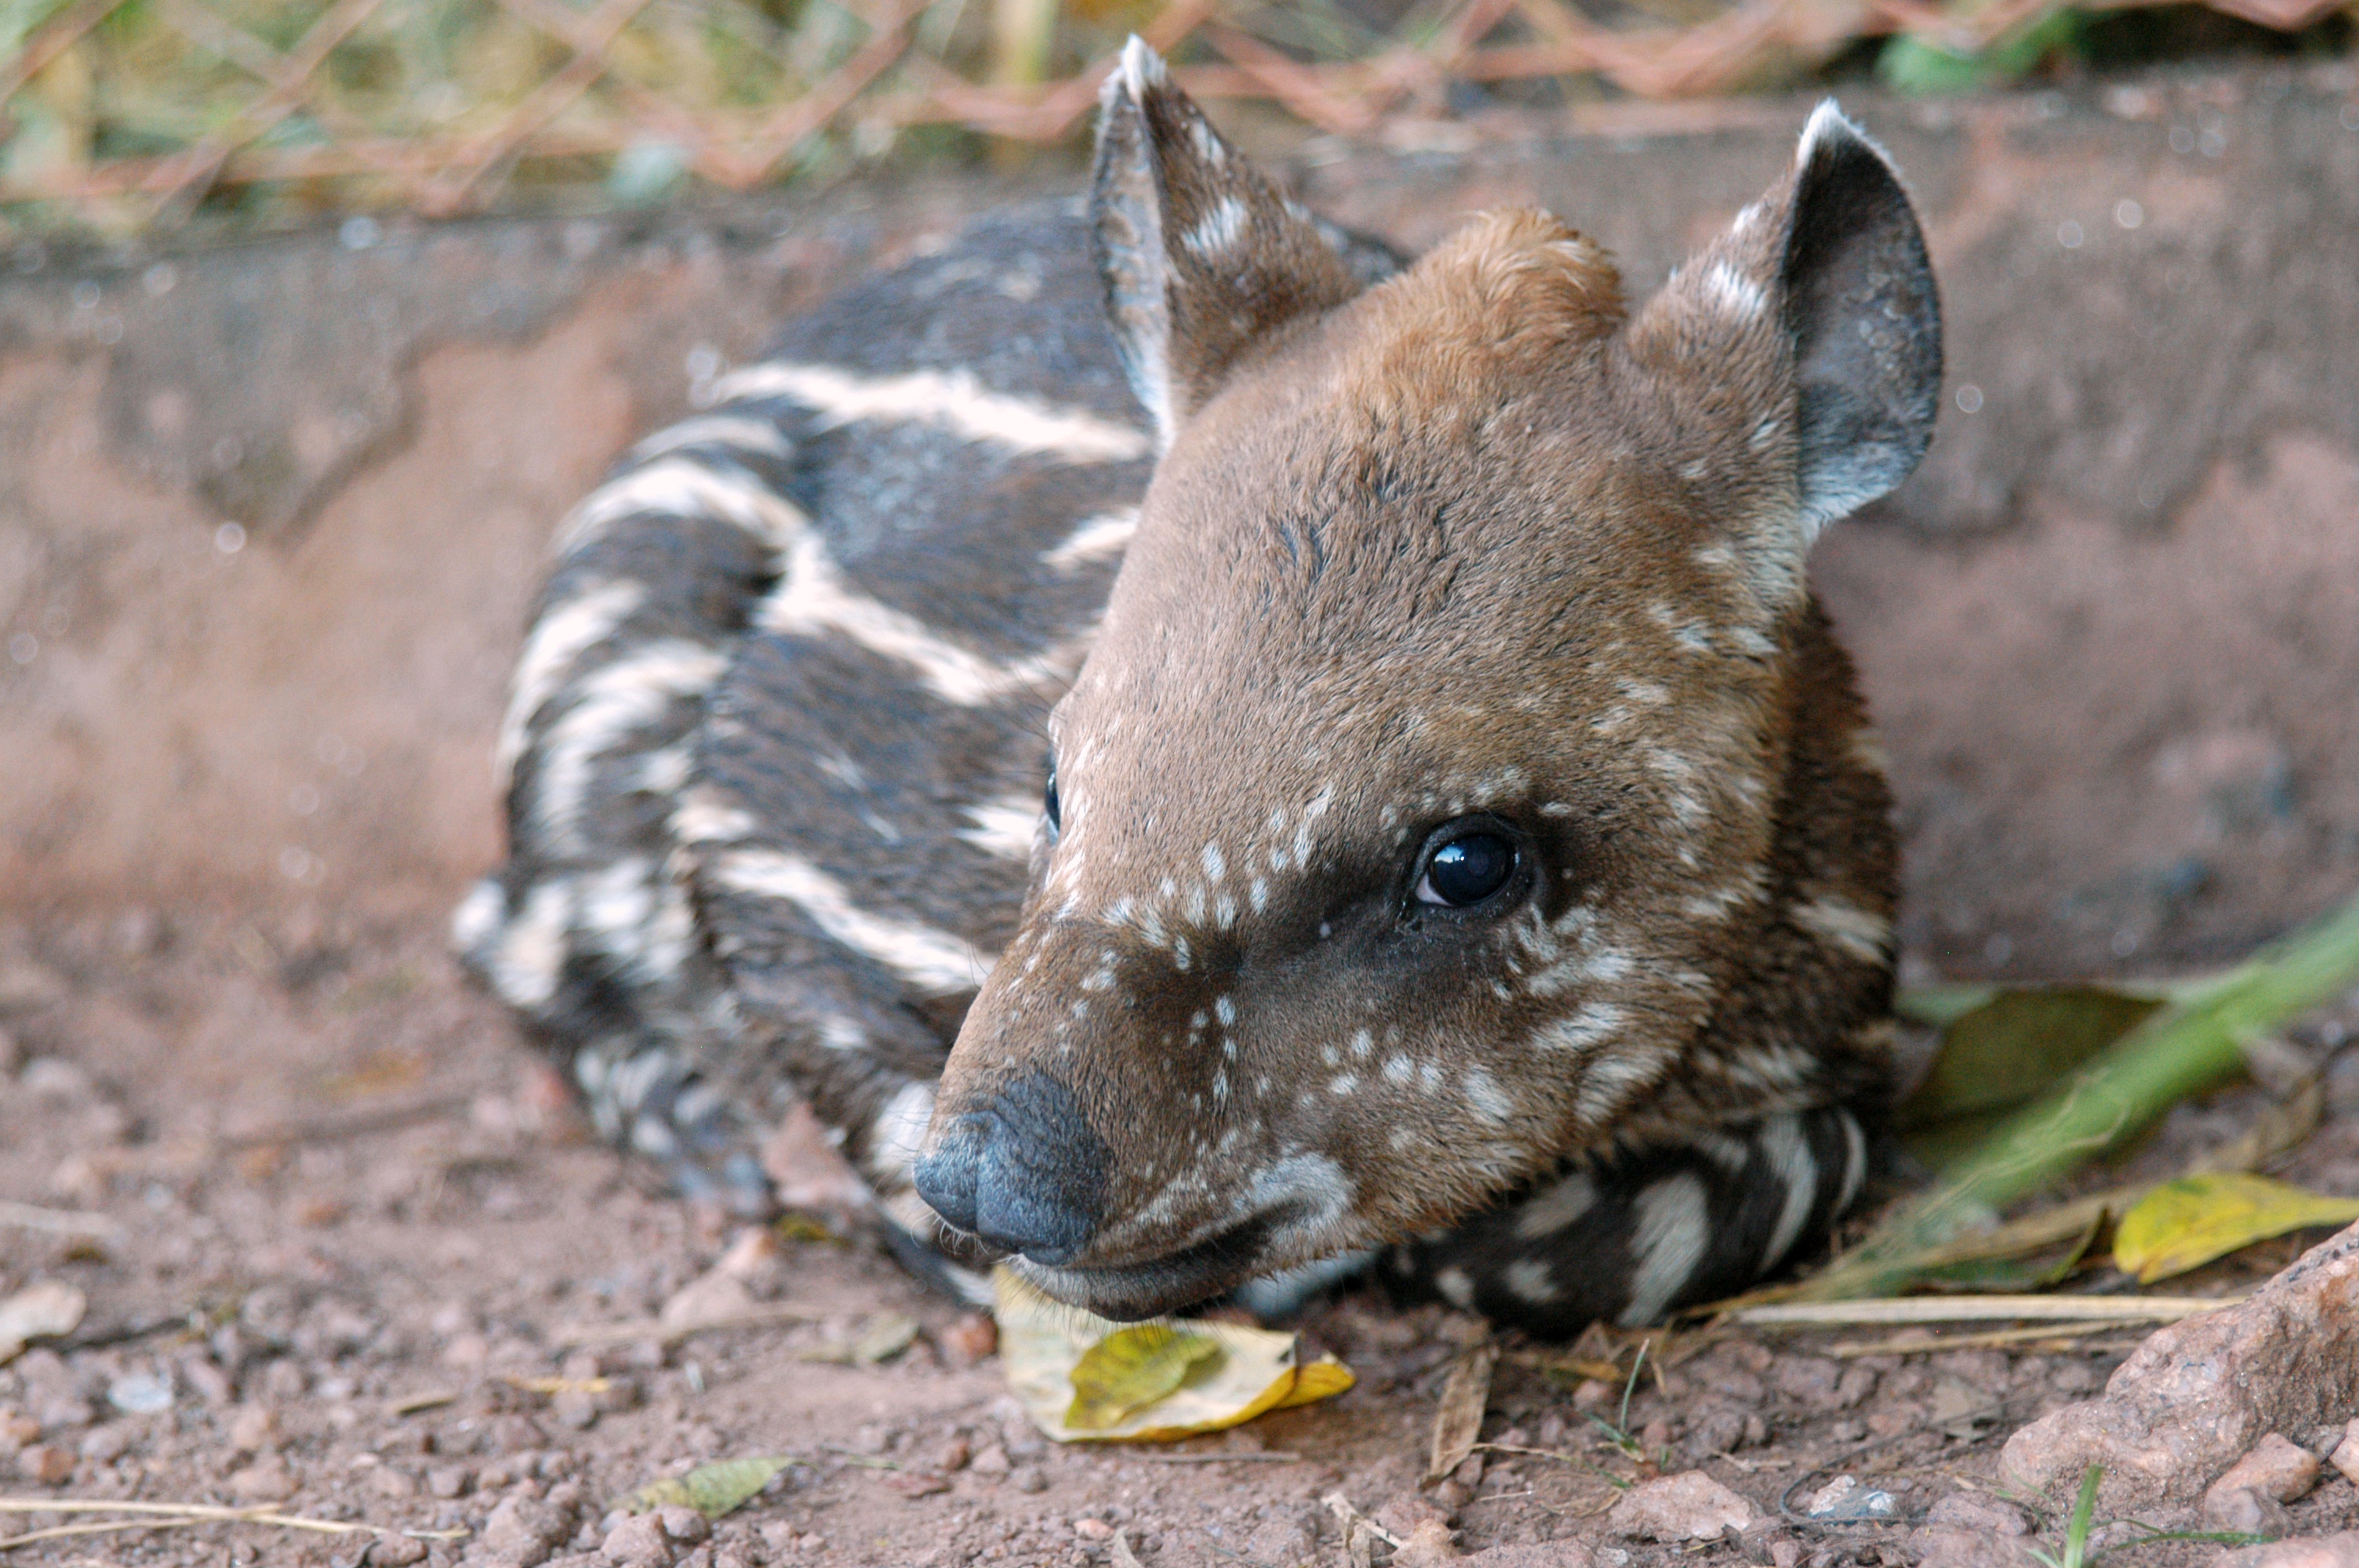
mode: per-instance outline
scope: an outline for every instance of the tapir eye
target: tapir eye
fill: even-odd
[[[1419,903],[1465,909],[1494,898],[1515,879],[1522,859],[1516,841],[1490,822],[1478,822],[1442,830],[1429,853],[1413,894]]]
[[[1055,771],[1052,765],[1045,786],[1043,808],[1051,842],[1059,836],[1061,827],[1060,808]]]

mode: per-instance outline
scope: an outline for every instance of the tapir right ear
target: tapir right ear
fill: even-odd
[[[1362,285],[1309,216],[1219,135],[1191,100],[1172,84],[1161,58],[1134,36],[1103,88],[1091,203],[1096,254],[1112,326],[1133,389],[1156,422],[1161,444],[1168,448],[1181,424],[1215,392],[1240,351],[1256,337],[1292,319],[1331,308],[1357,294]]]

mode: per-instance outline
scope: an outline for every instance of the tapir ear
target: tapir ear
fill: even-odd
[[[1181,424],[1214,393],[1241,350],[1261,334],[1299,317],[1331,308],[1358,293],[1362,284],[1310,218],[1221,137],[1192,102],[1171,83],[1162,59],[1143,42],[1133,37],[1103,88],[1090,213],[1109,316],[1131,384],[1167,448]]]
[[[1929,446],[1939,404],[1942,358],[1939,297],[1919,223],[1896,172],[1882,150],[1828,100],[1815,111],[1799,142],[1778,278],[1786,325],[1794,341],[1798,405],[1797,452],[1801,505],[1810,533],[1893,489],[1912,473]]]

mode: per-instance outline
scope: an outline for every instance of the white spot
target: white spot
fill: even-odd
[[[1794,923],[1814,936],[1866,963],[1880,964],[1886,960],[1892,938],[1890,922],[1843,900],[1824,895],[1810,903],[1794,906],[1789,912]]]
[[[970,371],[924,371],[870,378],[825,364],[773,362],[746,367],[722,378],[714,386],[717,400],[787,396],[812,409],[822,430],[856,423],[925,423],[973,441],[992,443],[1014,453],[1041,455],[1070,462],[1094,463],[1131,461],[1149,455],[1153,447],[1144,433],[1081,410],[1053,406],[1027,398],[986,390]]]
[[[954,995],[975,988],[995,960],[957,936],[915,921],[858,909],[844,886],[805,860],[765,849],[733,851],[716,860],[712,875],[721,886],[756,896],[777,899],[795,905],[831,938],[880,963],[916,988],[935,995]]]
[[[1450,1303],[1462,1310],[1471,1308],[1473,1301],[1473,1281],[1464,1270],[1454,1266],[1439,1271],[1434,1280],[1436,1291]]]
[[[1831,1213],[1839,1215],[1847,1210],[1858,1193],[1866,1173],[1867,1152],[1864,1136],[1858,1123],[1849,1111],[1838,1108],[1836,1113],[1845,1138],[1845,1164],[1843,1183]]]
[[[1522,1300],[1535,1303],[1545,1303],[1556,1300],[1560,1292],[1547,1265],[1537,1259],[1524,1258],[1510,1263],[1505,1273],[1505,1281],[1509,1290]]]
[[[1185,234],[1181,243],[1198,257],[1209,262],[1216,260],[1239,243],[1251,221],[1251,213],[1245,204],[1234,195],[1223,197],[1200,222]]]
[[[1214,1012],[1220,1022],[1225,1028],[1234,1026],[1237,1016],[1237,1011],[1234,1002],[1229,996],[1224,995],[1215,999]]]
[[[535,884],[527,893],[521,912],[506,925],[484,968],[495,991],[511,1005],[531,1012],[544,1007],[554,998],[567,955],[566,938],[571,920],[572,891],[570,880],[559,879]]]
[[[485,877],[475,883],[451,917],[451,937],[452,946],[460,954],[471,957],[495,934],[506,913],[506,894],[497,881]]]
[[[1070,656],[1040,655],[1003,664],[971,652],[937,634],[913,616],[849,587],[817,536],[808,536],[795,545],[784,579],[763,601],[755,619],[762,629],[781,634],[812,636],[832,633],[912,668],[940,698],[962,707],[978,707],[1018,692],[1039,689],[1069,673]]]
[[[1573,1013],[1541,1026],[1533,1035],[1535,1044],[1543,1049],[1587,1053],[1610,1042],[1623,1028],[1626,1019],[1622,1008],[1608,1002],[1593,1002]]]
[[[1691,1278],[1709,1244],[1707,1193],[1701,1180],[1691,1173],[1681,1173],[1650,1184],[1635,1198],[1632,1249],[1636,1260],[1629,1299],[1618,1321],[1626,1327],[1657,1322]]]
[[[1584,1171],[1571,1172],[1517,1208],[1515,1230],[1519,1238],[1531,1240],[1557,1233],[1573,1225],[1593,1207],[1598,1195],[1593,1177]]]
[[[760,824],[751,813],[731,803],[715,792],[700,789],[688,794],[670,817],[670,834],[679,843],[695,845],[737,842],[758,835]]]
[[[1716,309],[1747,322],[1759,319],[1767,311],[1767,298],[1760,285],[1744,275],[1726,261],[1715,263],[1706,270],[1701,284],[1705,297]]]
[[[1396,1084],[1407,1084],[1415,1075],[1415,1065],[1407,1055],[1396,1054],[1387,1059],[1383,1068],[1383,1076],[1389,1082]]]
[[[1328,1087],[1330,1094],[1339,1098],[1349,1096],[1358,1087],[1359,1080],[1356,1075],[1343,1074],[1331,1080]]]
[[[1201,858],[1206,875],[1211,881],[1216,883],[1222,880],[1225,871],[1225,859],[1217,842],[1207,842],[1203,848]]]
[[[1462,1076],[1462,1082],[1468,1101],[1479,1115],[1493,1122],[1505,1122],[1513,1115],[1514,1105],[1488,1071],[1478,1066],[1467,1069]]]

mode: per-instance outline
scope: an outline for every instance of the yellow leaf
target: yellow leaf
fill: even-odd
[[[666,1506],[682,1505],[694,1508],[712,1519],[721,1518],[761,1492],[770,1480],[796,1460],[787,1455],[767,1455],[719,1461],[695,1467],[683,1476],[655,1480],[615,1500],[613,1507],[625,1512],[648,1512]]]
[[[2346,1224],[2359,1217],[2359,1199],[2334,1197],[2255,1174],[2224,1173],[2192,1175],[2158,1185],[2128,1210],[2116,1228],[2114,1266],[2146,1284],[2184,1272],[2254,1243],[2309,1227]]]
[[[1068,1376],[1075,1393],[1065,1416],[1067,1425],[1078,1431],[1097,1431],[1114,1425],[1125,1416],[1159,1401],[1180,1388],[1201,1365],[1222,1357],[1222,1346],[1210,1336],[1151,1322],[1115,1331],[1085,1350]]]
[[[1298,1360],[1296,1336],[1226,1324],[1187,1322],[1126,1326],[1051,1301],[1003,1268],[995,1273],[1000,1358],[1009,1387],[1040,1431],[1057,1442],[1166,1442],[1241,1424],[1266,1411],[1334,1397],[1353,1385],[1351,1370],[1330,1356],[1304,1365]],[[1103,1414],[1082,1404],[1083,1383],[1101,1387],[1102,1368],[1131,1359],[1153,1359],[1158,1378],[1170,1378],[1175,1360],[1179,1374],[1168,1391],[1096,1425],[1083,1424]],[[1126,1342],[1101,1355],[1090,1372],[1082,1372],[1083,1361],[1113,1338]]]

